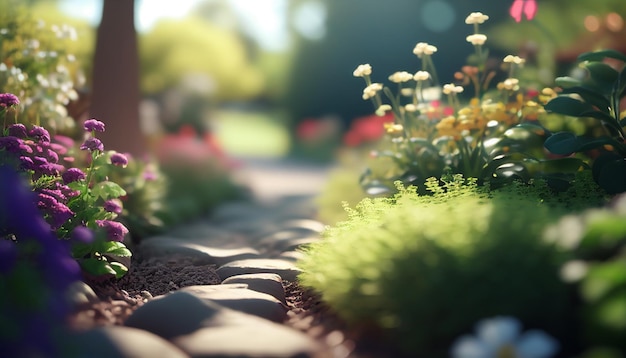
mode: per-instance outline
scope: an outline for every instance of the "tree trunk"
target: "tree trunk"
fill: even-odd
[[[106,123],[106,131],[99,135],[107,150],[114,150],[136,156],[141,156],[147,152],[144,136],[141,132],[139,112],[140,95],[139,84],[139,60],[137,42],[137,36],[134,25],[134,0],[104,0],[101,22],[98,28],[93,68],[92,102],[89,115]]]

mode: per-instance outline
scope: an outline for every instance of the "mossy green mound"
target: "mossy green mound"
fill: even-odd
[[[310,246],[299,265],[304,271],[300,278],[302,284],[321,293],[323,299],[347,321],[356,327],[372,327],[383,330],[387,337],[408,353],[431,357],[447,356],[447,350],[454,339],[470,331],[478,320],[498,315],[512,315],[529,327],[542,329],[558,338],[567,339],[572,322],[569,288],[559,278],[558,271],[561,260],[556,248],[542,240],[541,233],[545,226],[560,216],[560,212],[543,204],[541,200],[518,187],[492,192],[457,178],[446,185],[446,190],[431,181],[428,185],[434,196],[418,196],[412,189],[401,189],[399,194],[389,199],[366,199],[350,211],[348,220],[328,229],[323,240]]]

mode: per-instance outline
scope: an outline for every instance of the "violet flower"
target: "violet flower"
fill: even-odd
[[[5,136],[0,138],[0,149],[5,149],[6,151],[14,154],[31,153],[32,149],[21,139],[15,136]]]
[[[115,241],[122,242],[125,236],[129,231],[122,223],[110,220],[96,220],[96,224],[100,227],[104,228],[107,234],[108,239],[111,241]]]
[[[98,139],[93,137],[91,137],[85,140],[85,141],[80,147],[81,150],[87,150],[91,152],[96,150],[100,151],[104,151],[104,147],[102,142]]]
[[[0,107],[9,107],[17,105],[20,103],[18,97],[13,94],[9,93],[0,93]]]
[[[81,169],[77,168],[70,168],[62,174],[63,183],[68,184],[77,181],[86,179],[86,175]]]
[[[112,164],[118,166],[125,167],[128,165],[128,161],[127,157],[123,154],[119,153],[113,153],[110,158]]]
[[[39,193],[37,207],[44,213],[47,218],[52,230],[55,230],[62,226],[67,220],[74,216],[74,214],[65,204],[60,202],[54,197],[50,195],[43,193]]]
[[[121,214],[122,212],[122,207],[117,200],[113,199],[111,199],[106,201],[105,202],[103,206],[103,207],[105,211],[117,214]]]
[[[23,139],[27,137],[27,130],[24,124],[18,123],[17,124],[13,124],[8,127],[8,132],[9,136],[12,136]]]
[[[49,143],[50,141],[50,135],[48,131],[45,128],[38,126],[35,125],[28,133],[29,136],[36,139],[40,142],[45,143]]]
[[[104,132],[105,130],[105,124],[102,122],[98,120],[94,119],[89,119],[84,122],[84,127],[85,131],[90,132]]]
[[[94,242],[93,241],[95,237],[94,232],[90,229],[84,226],[76,226],[72,231],[70,235],[70,239],[75,243],[90,244],[88,243]]]

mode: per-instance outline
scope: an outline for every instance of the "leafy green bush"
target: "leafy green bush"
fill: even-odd
[[[557,219],[563,212],[559,207],[560,194],[547,201],[542,198],[549,190],[544,182],[531,186],[516,184],[491,192],[487,188],[478,187],[474,179],[464,180],[458,175],[439,185],[433,177],[427,181],[426,187],[433,195],[418,195],[415,188],[399,188],[399,193],[390,198],[365,199],[349,212],[349,219],[328,229],[324,239],[308,247],[299,265],[304,271],[299,278],[303,285],[321,293],[324,300],[349,323],[356,327],[383,331],[386,337],[409,353],[430,357],[444,356],[452,340],[464,332],[470,331],[473,324],[482,318],[499,315],[515,316],[528,326],[542,329],[563,342],[570,341],[576,333],[571,330],[575,319],[570,303],[571,289],[559,278],[559,266],[564,258],[554,246],[542,240],[542,231],[547,224]],[[586,198],[579,197],[580,207]]]

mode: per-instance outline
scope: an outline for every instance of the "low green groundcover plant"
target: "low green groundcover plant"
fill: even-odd
[[[405,188],[397,182],[399,193],[389,198],[364,199],[354,208],[347,208],[349,219],[327,229],[322,240],[306,248],[304,258],[298,263],[303,272],[299,278],[303,285],[321,293],[322,297],[338,314],[355,327],[383,331],[386,338],[399,345],[409,355],[430,357],[447,356],[452,341],[465,332],[471,331],[474,323],[485,318],[500,315],[516,316],[524,325],[544,330],[567,346],[562,351],[577,350],[576,312],[572,302],[574,290],[559,277],[559,269],[569,255],[541,237],[544,228],[563,214],[566,206],[583,207],[595,194],[582,187],[595,185],[590,178],[578,180],[578,197],[571,192],[553,194],[544,181],[534,185],[514,184],[492,191],[483,186],[478,186],[475,179],[464,179],[458,175],[442,178],[443,185],[433,178],[427,180],[425,189],[433,195],[419,195],[414,187]]]

